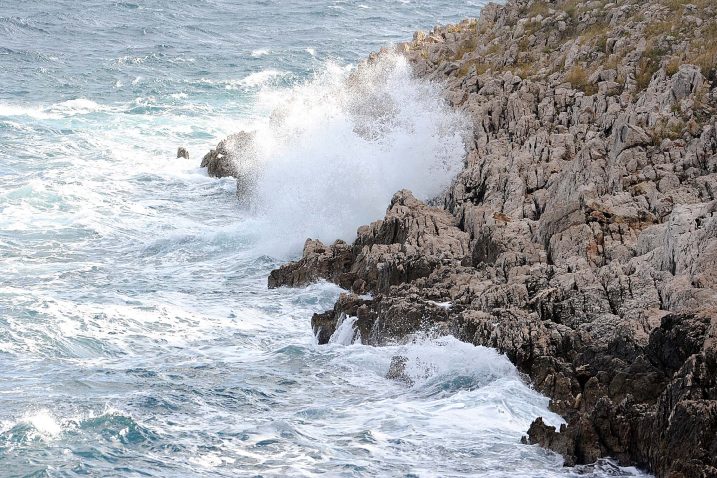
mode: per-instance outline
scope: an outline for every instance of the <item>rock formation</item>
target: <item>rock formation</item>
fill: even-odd
[[[418,76],[445,84],[445,100],[471,118],[475,137],[467,147],[465,167],[445,196],[443,208],[429,207],[404,190],[395,194],[384,220],[359,228],[355,244],[307,241],[302,258],[271,273],[269,286],[300,286],[319,279],[331,280],[347,290],[332,309],[311,319],[321,344],[327,341],[342,315],[355,316],[364,343],[383,344],[429,328],[502,351],[530,378],[537,389],[551,398],[551,407],[569,422],[559,432],[536,419],[524,439],[562,453],[568,465],[590,463],[605,456],[652,470],[660,477],[717,477],[717,114],[716,64],[717,60],[717,4],[708,0],[603,1],[551,0],[509,0],[505,6],[490,4],[482,9],[481,18],[420,33],[395,49],[407,56]],[[401,360],[397,358],[391,374],[401,378]]]
[[[179,159],[180,158],[189,159],[189,153],[187,149],[183,147],[179,147],[177,151],[177,156],[175,156]]]
[[[206,167],[209,176],[218,178],[227,177],[234,177],[237,181],[237,195],[245,204],[250,204],[254,192],[259,171],[255,132],[241,132],[230,135],[220,142],[215,149],[210,150],[203,158],[200,167]]]

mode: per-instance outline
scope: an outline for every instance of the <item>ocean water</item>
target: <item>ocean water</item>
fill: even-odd
[[[348,318],[328,346],[317,346],[308,321],[312,313],[330,308],[341,290],[324,283],[297,290],[266,290],[268,271],[298,254],[306,237],[351,239],[358,226],[381,217],[393,192],[406,186],[425,199],[440,193],[461,165],[467,121],[441,104],[437,87],[414,79],[402,58],[391,58],[356,72],[356,64],[372,50],[410,37],[412,31],[478,14],[483,1],[301,0],[152,0],[142,1],[0,0],[0,477],[442,476],[545,477],[640,475],[635,469],[620,469],[607,462],[580,469],[563,468],[560,456],[518,442],[537,415],[558,426],[562,420],[548,411],[548,400],[531,389],[503,355],[447,337],[419,338],[408,344],[374,349],[356,341]],[[208,178],[199,158],[225,136],[242,129],[257,132],[257,189],[249,207],[236,199],[234,180]],[[384,378],[393,355],[406,355],[411,385]],[[190,149],[190,160],[174,159],[178,145]]]

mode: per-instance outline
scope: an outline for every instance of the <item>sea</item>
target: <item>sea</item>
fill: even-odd
[[[566,468],[560,455],[519,442],[536,416],[558,427],[563,421],[505,357],[495,350],[462,343],[452,337],[427,335],[386,347],[363,346],[348,317],[326,346],[318,346],[310,325],[311,314],[330,309],[342,290],[325,282],[298,289],[267,289],[268,272],[299,255],[306,238],[353,240],[357,227],[382,217],[393,193],[406,187],[425,200],[441,195],[461,166],[471,122],[443,104],[439,85],[415,78],[403,57],[389,54],[370,64],[362,63],[370,52],[411,38],[413,32],[479,15],[485,1],[470,0],[0,0],[0,477],[370,477],[572,477],[647,476],[607,460],[584,467]],[[227,135],[240,131],[252,132],[256,139],[254,187],[250,202],[237,197],[234,178],[212,179],[200,165],[202,156]],[[408,381],[385,378],[394,355],[406,356]],[[189,159],[175,157],[179,146],[189,150]]]

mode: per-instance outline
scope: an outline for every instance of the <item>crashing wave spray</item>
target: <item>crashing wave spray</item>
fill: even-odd
[[[257,154],[260,172],[254,192],[258,215],[261,248],[273,255],[296,253],[307,237],[330,241],[337,239],[353,240],[357,227],[382,217],[393,193],[407,187],[419,198],[427,200],[440,195],[460,169],[465,150],[463,141],[468,128],[466,119],[446,106],[437,85],[413,77],[410,66],[401,55],[382,54],[373,61],[352,69],[330,64],[312,80],[288,90],[265,91],[259,95],[258,106],[272,112],[265,120],[256,124],[254,148]]]

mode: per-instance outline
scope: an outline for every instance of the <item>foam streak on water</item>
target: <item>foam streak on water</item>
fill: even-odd
[[[341,290],[324,282],[299,290],[266,290],[267,273],[297,252],[306,236],[350,239],[357,226],[380,217],[394,191],[408,186],[424,199],[440,193],[460,165],[466,123],[441,103],[435,86],[414,80],[399,57],[355,74],[355,66],[369,51],[433,24],[477,14],[484,1],[231,1],[227,0],[57,1],[20,2],[0,0],[0,368],[0,474],[10,477],[420,476],[577,477],[555,454],[518,442],[537,415],[556,425],[562,420],[548,411],[548,401],[526,385],[509,361],[493,350],[461,343],[451,337],[417,339],[414,343],[378,348],[361,345],[353,318],[346,318],[329,346],[318,347],[308,321],[313,313],[331,308]],[[227,134],[243,129],[257,131],[262,164],[254,208],[246,209],[236,200],[234,180],[209,178],[198,166],[200,156]],[[385,377],[394,355],[406,356],[406,381],[391,380]],[[633,473],[604,463],[580,476]],[[173,158],[179,145],[189,148],[190,161]]]

